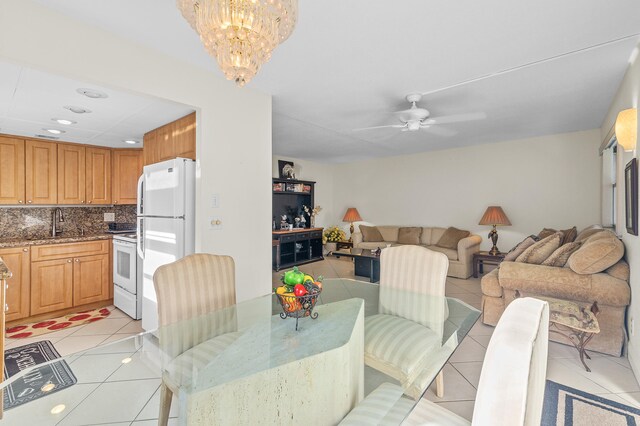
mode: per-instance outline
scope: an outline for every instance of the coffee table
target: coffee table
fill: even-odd
[[[379,282],[380,278],[380,257],[371,252],[371,250],[365,249],[352,249],[349,251],[336,251],[329,254],[334,257],[346,257],[353,258],[354,262],[354,272],[356,276],[369,277],[371,283]]]

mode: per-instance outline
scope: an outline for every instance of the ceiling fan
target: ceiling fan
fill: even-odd
[[[454,130],[445,128],[433,127],[437,125],[485,119],[487,115],[483,112],[460,114],[436,117],[430,117],[430,112],[426,109],[418,106],[417,104],[422,99],[422,95],[414,93],[406,96],[406,100],[411,103],[411,107],[406,110],[395,112],[395,114],[400,123],[387,125],[370,127],[355,129],[352,131],[359,131],[384,128],[396,128],[402,131],[416,131],[423,129],[442,136],[451,136],[456,133]]]

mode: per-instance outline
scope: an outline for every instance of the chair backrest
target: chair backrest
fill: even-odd
[[[549,308],[547,302],[532,298],[517,299],[508,306],[497,325],[491,338],[483,363],[473,415],[472,425],[486,426],[540,425],[544,398],[548,347]]]
[[[432,251],[424,247],[411,245],[383,249],[381,255],[379,313],[399,316],[424,325],[441,334],[446,312],[445,286],[449,262],[447,257],[442,253]]]
[[[172,263],[158,267],[153,277],[157,298],[159,325],[163,326],[204,314],[235,304],[235,265],[232,257],[208,254],[192,254]]]

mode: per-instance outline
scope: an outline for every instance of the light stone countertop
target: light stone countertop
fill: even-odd
[[[7,239],[0,239],[0,248],[24,247],[25,246],[54,244],[69,243],[91,241],[108,239],[112,239],[113,234],[101,233],[97,234],[80,236],[67,236],[49,237],[41,238],[37,237],[29,239],[25,238]]]

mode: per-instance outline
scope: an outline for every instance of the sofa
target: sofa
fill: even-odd
[[[597,317],[601,332],[595,335],[588,345],[586,349],[617,356],[621,355],[625,339],[625,311],[630,302],[629,267],[625,260],[621,258],[625,248],[612,232],[603,230],[601,234],[595,234],[583,241],[581,247],[569,257],[566,265],[562,267],[525,263],[517,261],[504,261],[498,267],[487,274],[481,279],[482,299],[482,320],[484,324],[495,326],[499,320],[506,307],[518,297],[546,297],[567,300],[589,309],[595,301],[599,309]],[[599,260],[592,256],[586,259],[591,269],[584,269],[584,262],[580,270],[577,265],[580,250],[584,251],[607,238],[613,243],[622,246],[622,253],[609,258],[608,263],[601,263],[599,268],[596,264]],[[556,333],[550,333],[550,339],[567,345],[566,338]]]
[[[479,251],[482,240],[480,236],[473,234],[461,239],[458,243],[457,250],[440,247],[435,245],[440,239],[447,229],[438,227],[422,227],[422,231],[420,237],[420,245],[434,251],[440,252],[446,255],[449,260],[448,276],[465,279],[471,276],[472,270],[473,254]],[[376,226],[382,237],[383,241],[363,241],[363,235],[360,231],[352,233],[353,248],[374,250],[378,248],[384,248],[388,245],[394,246],[403,245],[398,243],[398,237],[401,226]]]

